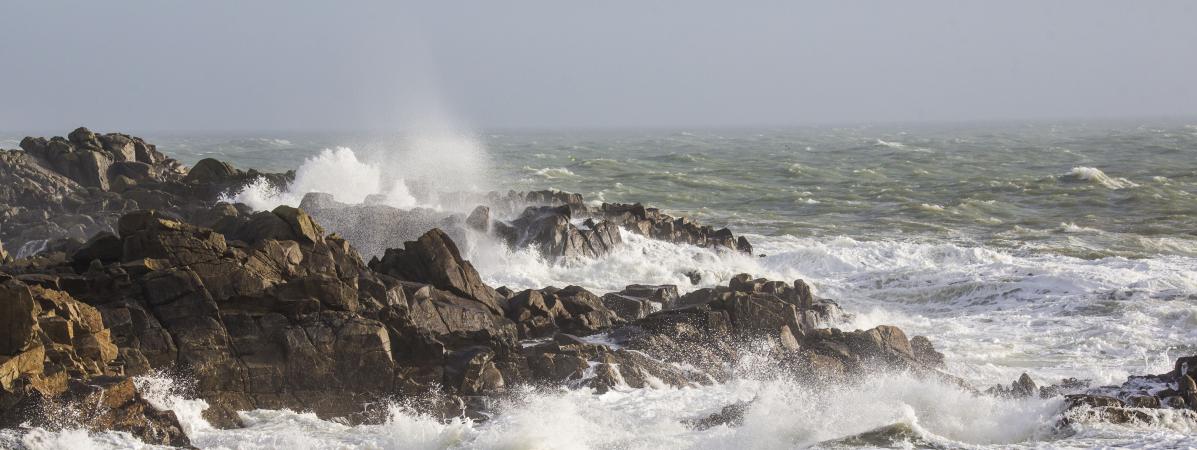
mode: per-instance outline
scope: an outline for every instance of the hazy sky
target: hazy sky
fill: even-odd
[[[1042,118],[1197,117],[1197,1],[951,1],[695,2],[444,1],[413,3],[349,1],[0,1],[0,130],[65,130],[82,123],[103,130],[386,130],[447,123],[467,127],[584,127],[817,124],[851,122],[907,122]]]

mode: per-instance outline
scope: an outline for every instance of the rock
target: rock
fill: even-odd
[[[484,232],[484,233],[489,231],[490,223],[490,210],[487,206],[481,206],[476,207],[467,218],[465,222],[468,227],[477,231]]]
[[[935,367],[943,367],[944,355],[936,350],[928,339],[923,336],[913,336],[910,341],[912,351],[916,360],[928,366]]]
[[[1039,390],[1037,386],[1027,373],[1023,373],[1018,380],[1013,383],[1010,391],[1013,396],[1017,398],[1036,397],[1039,395]]]
[[[111,164],[108,169],[107,175],[110,180],[120,177],[125,177],[134,182],[156,181],[155,169],[151,165],[144,163],[131,160],[120,160]]]
[[[238,175],[238,171],[229,164],[212,158],[205,158],[196,163],[187,173],[183,181],[191,183],[211,183],[223,181]]]
[[[93,429],[123,431],[132,434],[145,443],[178,447],[190,447],[190,441],[173,411],[158,410],[142,397],[131,379],[122,377],[98,377],[84,382],[72,382],[69,391],[64,397],[71,410],[81,415],[85,423]]]
[[[885,448],[908,447],[928,448],[935,447],[909,424],[900,422],[874,429],[863,433],[819,443],[818,447],[839,448]]]
[[[492,288],[484,284],[472,264],[462,258],[456,245],[441,229],[432,229],[415,241],[405,242],[405,249],[388,249],[382,259],[371,263],[370,268],[378,272],[409,281],[427,283],[468,299],[474,300],[484,305],[496,314],[504,315],[503,298]]]
[[[135,143],[132,138],[127,135],[112,133],[98,136],[98,140],[102,144],[102,148],[112,156],[115,161],[122,162],[137,162],[137,155]],[[149,162],[143,162],[147,166],[148,168]]]
[[[743,424],[744,414],[751,405],[751,402],[744,402],[742,401],[725,406],[718,412],[702,418],[689,421],[686,424],[697,430],[705,430],[713,427],[722,425],[730,427],[738,427]]]
[[[101,144],[95,133],[84,127],[80,127],[68,134],[68,138],[71,143],[78,147],[84,148],[99,149],[101,148]]]
[[[72,260],[80,264],[85,264],[89,263],[93,260],[100,260],[101,263],[108,263],[120,261],[123,253],[123,242],[115,235],[109,232],[102,232],[95,235],[72,255]]]
[[[628,321],[643,318],[655,310],[653,304],[649,300],[642,298],[628,296],[616,293],[609,293],[602,296],[601,300],[604,306],[609,309],[622,319]],[[655,309],[660,309],[658,305]]]
[[[322,239],[325,231],[318,225],[316,225],[309,215],[302,210],[284,205],[275,208],[272,212],[283,220],[291,229],[296,239],[302,242],[314,243]]]
[[[606,221],[596,223],[592,228],[583,230],[571,223],[572,211],[569,204],[556,207],[529,207],[515,220],[511,222],[508,230],[499,233],[511,246],[519,248],[526,247],[536,248],[541,254],[551,258],[592,258],[605,254],[622,242],[616,225]]]
[[[577,286],[571,286],[564,289],[527,290],[516,294],[509,300],[508,317],[518,325],[521,337],[530,338],[553,335],[558,331],[581,334],[590,334],[613,325],[619,321],[618,316],[604,305],[602,300],[593,294]]]

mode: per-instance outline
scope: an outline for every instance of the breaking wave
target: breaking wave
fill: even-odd
[[[1095,183],[1110,189],[1120,189],[1138,187],[1139,185],[1125,178],[1114,178],[1109,176],[1099,169],[1091,167],[1081,167],[1073,167],[1070,172],[1064,176],[1071,178]]]
[[[396,178],[389,171],[385,174],[379,165],[360,161],[351,149],[344,147],[325,149],[320,154],[306,159],[296,172],[295,179],[283,190],[277,189],[264,178],[260,178],[239,192],[225,197],[225,201],[244,203],[257,210],[269,210],[280,205],[298,206],[304,195],[313,192],[331,193],[337,201],[354,204],[361,203],[370,195],[382,195],[385,204],[397,207],[411,207],[416,205],[416,200],[410,193],[402,178]]]

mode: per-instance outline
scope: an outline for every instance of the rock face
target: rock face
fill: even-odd
[[[53,414],[55,406],[66,405],[80,418],[80,424],[96,429],[126,431],[149,443],[178,446],[190,445],[173,412],[157,410],[141,398],[131,380],[125,377],[118,359],[119,350],[98,309],[76,300],[64,292],[25,282],[5,274],[0,274],[0,426],[13,427],[27,422],[38,424],[57,421],[66,416]]]
[[[393,276],[401,280],[426,283],[480,303],[496,314],[503,314],[504,308],[501,303],[502,297],[492,288],[483,283],[478,273],[470,263],[462,258],[456,244],[441,230],[433,229],[415,241],[406,242],[404,249],[388,249],[382,259],[371,261],[370,268],[377,272]]]

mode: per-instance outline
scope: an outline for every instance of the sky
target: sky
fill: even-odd
[[[803,125],[855,123],[1168,117],[1197,118],[1197,1],[812,1],[808,2],[604,1],[401,2],[343,1],[0,1],[0,131],[62,130],[85,124],[95,129],[139,131],[394,130],[423,127],[492,128],[564,128]]]

